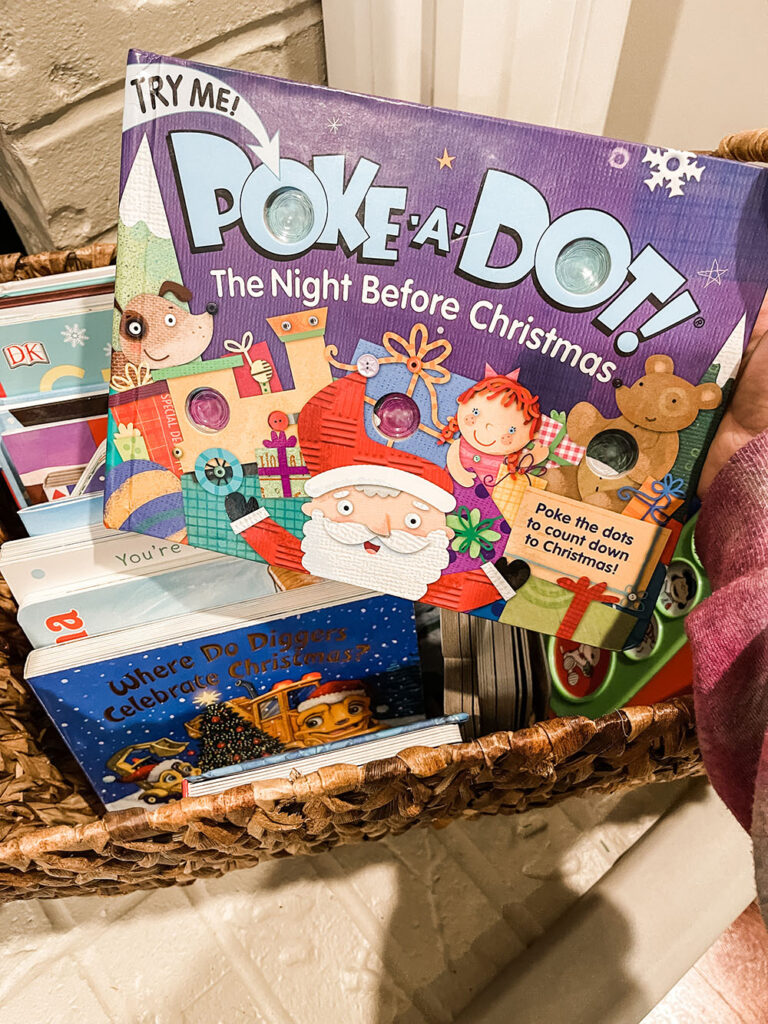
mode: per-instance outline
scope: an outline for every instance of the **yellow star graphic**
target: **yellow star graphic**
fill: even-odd
[[[447,167],[452,170],[452,163],[456,158],[456,156],[449,156],[445,147],[442,156],[435,158],[438,162],[441,169]]]
[[[199,693],[193,697],[193,703],[199,707],[207,707],[218,702],[220,699],[219,691],[214,690]]]

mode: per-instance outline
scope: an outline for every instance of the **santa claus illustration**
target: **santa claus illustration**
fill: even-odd
[[[365,378],[354,372],[320,391],[305,405],[299,417],[298,430],[302,453],[311,475],[304,488],[310,500],[301,507],[308,517],[301,541],[271,519],[255,498],[247,498],[238,492],[226,496],[226,509],[233,529],[267,562],[412,600],[420,600],[459,611],[471,611],[500,600],[509,601],[531,573],[525,561],[500,558],[467,571],[443,573],[449,564],[449,545],[454,535],[445,518],[456,506],[450,473],[421,457],[374,442],[367,436],[364,424]]]

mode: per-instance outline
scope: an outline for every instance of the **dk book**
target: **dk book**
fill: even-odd
[[[768,281],[765,171],[701,156],[382,100],[199,65],[134,51],[127,67],[105,505],[105,523],[554,634],[579,644],[618,649],[640,643],[692,498],[706,448],[723,410]]]

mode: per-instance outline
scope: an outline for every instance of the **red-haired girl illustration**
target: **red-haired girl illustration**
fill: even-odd
[[[477,479],[490,489],[496,483],[502,466],[506,466],[509,473],[514,474],[517,470],[521,452],[535,437],[542,421],[538,398],[517,381],[517,371],[507,376],[498,374],[486,363],[486,376],[459,396],[457,414],[449,420],[447,431],[448,437],[460,436],[451,442],[447,457],[447,468],[455,481],[465,487],[472,486]],[[533,459],[532,465],[541,462],[549,452],[545,445],[534,443],[529,451]]]

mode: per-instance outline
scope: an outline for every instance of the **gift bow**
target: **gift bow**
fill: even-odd
[[[499,517],[482,518],[480,510],[475,508],[470,511],[467,506],[460,506],[454,513],[446,517],[446,525],[454,530],[456,535],[452,542],[452,549],[460,553],[469,552],[470,558],[476,558],[481,552],[488,553],[492,551],[496,542],[501,539],[501,534],[492,528]]]
[[[411,329],[408,340],[393,331],[385,332],[382,338],[382,345],[389,354],[378,359],[379,365],[398,363],[405,366],[411,374],[411,380],[406,391],[407,396],[411,398],[419,380],[423,382],[430,396],[430,406],[433,423],[438,430],[448,429],[439,419],[437,409],[438,403],[435,385],[446,383],[451,379],[451,372],[442,365],[446,358],[451,354],[452,344],[446,339],[441,338],[430,342],[428,338],[428,329],[423,323],[417,323]],[[336,361],[337,347],[329,344],[325,350],[326,359],[335,367],[355,372],[358,367]],[[441,349],[438,355],[429,356],[436,349]],[[452,430],[446,440],[454,435]]]
[[[124,423],[117,423],[117,433],[116,437],[119,439],[133,437],[142,437],[141,432],[138,427],[135,427],[133,423],[122,424]]]
[[[251,331],[245,331],[239,343],[236,339],[226,339],[223,343],[225,350],[237,354],[242,354],[250,366],[252,363],[249,351],[253,343],[253,336]]]
[[[662,479],[652,481],[650,485],[651,494],[647,494],[640,489],[627,486],[619,488],[617,492],[618,498],[623,501],[630,501],[634,496],[649,506],[641,517],[641,521],[649,517],[658,525],[664,525],[670,516],[663,514],[663,510],[670,506],[673,499],[685,497],[685,481],[681,478],[674,478],[671,473],[667,473]]]
[[[124,373],[112,376],[110,383],[112,390],[118,392],[122,392],[131,390],[152,383],[152,378],[150,370],[145,364],[136,365],[126,361],[122,372]]]
[[[603,581],[595,584],[591,583],[588,577],[580,577],[577,581],[566,577],[557,578],[557,584],[567,590],[572,592],[573,596],[556,632],[558,638],[570,640],[592,602],[606,603],[616,603],[618,598],[605,596],[607,582]]]
[[[379,364],[392,363],[402,363],[412,375],[406,394],[411,397],[420,379],[429,392],[432,421],[438,429],[444,427],[438,416],[438,403],[435,385],[446,383],[451,379],[451,373],[442,364],[452,351],[452,345],[446,338],[428,342],[428,329],[423,323],[417,323],[412,327],[407,340],[394,332],[385,332],[381,342],[390,355],[380,359]],[[439,354],[429,357],[429,353],[439,349]]]

